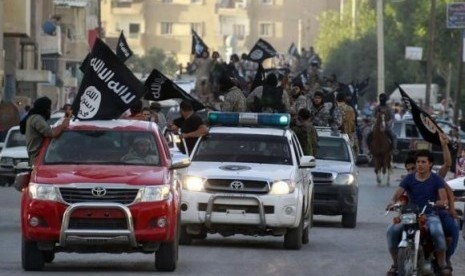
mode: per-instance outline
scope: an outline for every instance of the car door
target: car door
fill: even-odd
[[[304,203],[305,216],[306,218],[310,209],[309,201],[311,197],[311,192],[312,192],[310,183],[311,179],[311,172],[309,168],[300,168],[300,160],[304,154],[299,142],[295,134],[292,134],[291,141],[291,145],[295,154],[297,161],[297,165],[296,169],[297,179],[301,179],[302,186],[304,198]]]

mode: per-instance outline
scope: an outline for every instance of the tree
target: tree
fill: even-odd
[[[376,26],[375,1],[361,0],[358,7],[355,36],[352,36],[351,15],[348,7],[342,15],[337,12],[325,12],[319,17],[320,23],[320,33],[314,45],[323,60],[325,74],[335,73],[341,82],[349,82],[355,79],[361,80],[369,76],[371,80],[377,80],[376,37]],[[395,87],[394,82],[403,83],[426,83],[425,61],[413,61],[405,59],[405,46],[421,46],[426,53],[430,4],[429,1],[412,1],[408,0],[401,2],[385,0],[384,12],[385,68],[385,74],[386,92],[393,91]],[[446,4],[455,1],[449,0],[437,0],[436,32],[433,62],[434,69],[433,82],[443,85],[446,81],[449,73],[449,64],[452,64],[452,72],[457,72],[460,31],[445,28],[446,16]],[[376,81],[370,81],[366,95],[366,99],[376,99]]]
[[[144,75],[148,74],[155,68],[162,72],[164,74],[168,76],[174,76],[176,72],[179,68],[175,55],[169,56],[160,49],[158,48],[152,48],[143,56],[139,56],[135,55],[130,58],[126,63],[128,67],[134,72],[142,73]]]

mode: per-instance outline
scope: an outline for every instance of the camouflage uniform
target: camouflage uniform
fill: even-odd
[[[318,136],[316,129],[310,121],[304,122],[298,121],[291,127],[296,135],[301,145],[303,151],[305,155],[310,155],[315,156],[317,152],[317,148]]]
[[[341,106],[336,106],[333,111],[331,115],[331,121],[330,125],[332,129],[339,130],[341,129],[343,120],[343,113],[344,113]]]
[[[310,109],[310,111],[313,117],[313,125],[315,126],[326,127],[330,126],[330,121],[331,117],[330,110],[332,105],[329,103],[324,103],[319,106],[312,105]]]
[[[350,142],[351,146],[354,151],[355,154],[358,153],[358,141],[355,128],[356,127],[355,116],[355,112],[354,108],[344,103],[338,103],[338,107],[341,111],[342,117],[341,131],[342,133],[346,133],[349,137]]]
[[[303,108],[307,108],[308,109],[307,105],[307,101],[306,96],[305,96],[301,94],[295,100],[294,98],[290,108],[290,112],[293,113],[297,114],[299,110]]]
[[[238,87],[234,86],[230,88],[224,96],[224,101],[222,104],[221,109],[222,111],[231,112],[245,112],[246,110],[246,99],[243,93]]]

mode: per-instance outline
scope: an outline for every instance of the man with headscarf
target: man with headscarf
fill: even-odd
[[[40,147],[45,137],[46,138],[57,138],[69,125],[69,121],[71,116],[71,112],[65,113],[65,116],[60,125],[53,128],[48,124],[47,120],[50,119],[52,101],[47,97],[41,97],[34,102],[33,107],[28,114],[20,123],[20,132],[26,136],[26,144],[31,166],[34,164],[39,153]]]
[[[283,91],[282,87],[278,87],[278,77],[273,73],[269,73],[265,79],[262,86],[256,87],[247,97],[246,101],[248,110],[255,112],[282,113],[288,112],[290,107],[289,95]]]
[[[325,103],[324,100],[324,94],[322,91],[318,90],[313,94],[312,102],[311,100],[312,106],[311,104],[310,111],[311,113],[313,118],[313,122],[314,126],[326,127],[330,126],[331,115],[330,111],[332,107],[332,103]]]
[[[158,164],[159,160],[158,156],[154,153],[157,153],[151,145],[151,141],[147,138],[139,137],[134,140],[132,147],[128,153],[120,159],[123,162],[134,164],[147,164],[154,165]]]
[[[230,112],[246,112],[246,99],[242,91],[236,85],[228,75],[226,72],[220,79],[219,88],[221,94],[225,93],[224,94],[224,100],[221,105],[221,111]]]

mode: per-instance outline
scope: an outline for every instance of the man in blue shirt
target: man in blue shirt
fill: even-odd
[[[416,204],[421,211],[427,205],[429,201],[437,203],[436,205],[444,208],[448,206],[447,196],[445,188],[445,182],[441,177],[431,171],[434,162],[433,155],[427,150],[419,150],[415,156],[416,164],[416,171],[404,177],[386,208],[388,210],[396,203],[406,191],[409,198],[409,203]],[[434,246],[438,263],[442,270],[442,275],[450,275],[450,267],[447,266],[445,257],[446,243],[443,229],[437,212],[431,208],[427,208],[427,224]],[[387,275],[396,275],[397,265],[397,248],[402,236],[402,224],[394,224],[389,227],[387,234],[388,246],[393,262],[392,268]]]

